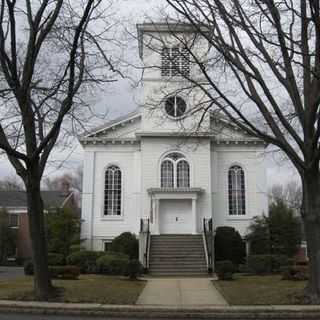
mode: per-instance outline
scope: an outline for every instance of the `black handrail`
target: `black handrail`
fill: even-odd
[[[203,221],[203,229],[205,240],[207,252],[208,270],[209,273],[212,273],[213,257],[213,223],[212,218],[206,219],[208,218],[204,218]]]
[[[146,242],[144,256],[145,268],[148,269],[149,250],[150,234],[150,218],[140,219],[140,233],[142,233],[146,234]]]

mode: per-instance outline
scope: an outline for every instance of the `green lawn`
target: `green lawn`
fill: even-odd
[[[303,290],[306,284],[304,281],[291,281],[281,280],[281,275],[255,276],[246,276],[236,275],[234,281],[213,281],[214,284],[226,299],[230,305],[278,305],[301,304],[301,298],[303,294]]]
[[[135,281],[107,276],[91,275],[81,275],[79,280],[54,280],[53,283],[55,287],[61,288],[61,294],[53,301],[62,302],[68,302],[79,303],[81,302],[109,304],[134,304],[145,285],[146,281]],[[4,281],[0,281],[0,299],[9,300],[33,300],[33,277],[25,277],[20,279]]]

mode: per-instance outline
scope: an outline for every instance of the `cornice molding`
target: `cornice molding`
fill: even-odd
[[[80,143],[84,146],[91,145],[136,145],[140,144],[140,141],[136,139],[130,138],[105,138],[94,137],[90,138],[85,138],[79,139]]]

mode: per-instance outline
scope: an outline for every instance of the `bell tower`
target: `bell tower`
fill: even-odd
[[[206,42],[197,29],[188,24],[179,24],[146,23],[137,25],[139,46],[139,54],[144,67],[144,71],[142,80],[143,84],[142,123],[142,131],[145,133],[155,133],[168,134],[176,132],[188,131],[188,132],[196,130],[197,124],[202,115],[204,96],[203,92],[194,84],[201,79],[201,74],[198,66],[198,62],[205,63],[206,58],[207,46]],[[202,122],[202,131],[206,131],[209,125],[209,115]]]

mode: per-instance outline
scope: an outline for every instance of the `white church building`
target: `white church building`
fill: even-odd
[[[178,266],[174,272],[197,273],[204,266],[194,263],[204,258],[208,266],[208,244],[203,236],[205,221],[212,219],[213,230],[219,226],[232,226],[244,237],[253,217],[268,212],[266,173],[264,157],[265,143],[247,135],[217,113],[211,111],[203,113],[204,98],[199,89],[193,87],[185,78],[200,79],[201,75],[193,64],[189,54],[176,39],[175,34],[183,35],[187,41],[192,41],[193,50],[198,50],[199,57],[205,58],[205,43],[203,39],[194,36],[194,29],[188,25],[142,24],[137,26],[140,57],[145,67],[142,82],[142,103],[136,110],[120,118],[114,120],[80,138],[84,151],[84,167],[82,209],[82,236],[88,249],[105,250],[112,239],[122,233],[129,231],[138,236],[142,228],[144,232],[147,223],[149,240],[141,242],[141,261],[156,273],[169,273],[173,266]],[[188,255],[190,259],[194,253],[194,262],[183,261]]]

